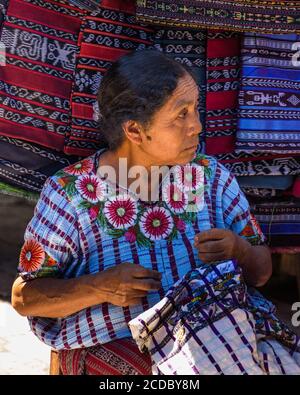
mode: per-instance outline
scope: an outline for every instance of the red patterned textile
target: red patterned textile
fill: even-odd
[[[18,138],[60,151],[64,149],[65,136],[70,126],[69,105],[74,69],[74,59],[76,54],[78,36],[81,24],[82,12],[61,0],[45,2],[38,0],[10,0],[1,33],[1,42],[6,46],[6,67],[0,67],[0,122],[1,134],[8,137]]]
[[[135,342],[129,338],[117,340],[112,342],[97,346],[83,349],[63,350],[59,352],[60,368],[63,375],[147,375],[151,375],[151,360],[149,354],[142,354],[139,350]]]
[[[134,1],[103,0],[97,12],[87,13],[81,28],[78,45],[80,49],[77,58],[74,82],[72,90],[71,103],[71,127],[67,136],[65,152],[69,154],[92,154],[98,149],[105,145],[100,132],[97,117],[97,95],[102,77],[111,64],[120,57],[134,50],[140,50],[149,47],[152,43],[152,29],[137,24],[134,13]]]
[[[211,155],[224,154],[233,152],[235,145],[235,138],[237,123],[237,109],[239,86],[240,56],[240,34],[233,32],[225,32],[208,31],[207,36],[207,69],[206,73],[207,77],[206,92],[206,154]]]
[[[33,143],[71,155],[88,156],[106,144],[99,130],[99,125],[96,115],[96,96],[103,75],[112,62],[132,50],[143,49],[151,44],[152,30],[137,24],[134,15],[134,1],[103,0],[98,10],[92,13],[75,7],[65,0],[9,0],[1,31],[0,40],[6,47],[6,67],[0,67],[0,121],[1,135],[7,137]]]

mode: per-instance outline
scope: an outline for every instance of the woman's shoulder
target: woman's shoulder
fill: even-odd
[[[230,176],[230,171],[215,158],[215,157],[200,153],[197,153],[196,157],[193,159],[192,163],[196,164],[203,167],[205,176],[208,181],[212,182],[215,178],[217,176],[219,180]]]
[[[96,175],[96,167],[95,158],[96,154],[94,154],[68,166],[62,169],[57,172],[52,176],[48,178],[47,183],[49,185],[54,189],[58,190],[61,194],[65,194],[68,200],[73,200],[75,196],[79,194],[86,195],[93,195],[93,190],[97,191],[97,184],[99,183],[99,179]]]

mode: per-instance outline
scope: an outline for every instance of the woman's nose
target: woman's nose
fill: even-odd
[[[191,136],[195,134],[200,134],[202,131],[202,125],[198,116],[194,118],[188,128],[188,135]]]

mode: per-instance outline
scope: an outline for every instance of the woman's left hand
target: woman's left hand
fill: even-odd
[[[195,236],[194,245],[198,250],[199,254],[199,258],[205,263],[210,263],[224,260],[235,259],[240,259],[247,251],[251,246],[247,241],[236,234],[230,230],[226,229],[220,229],[214,228],[200,233]]]

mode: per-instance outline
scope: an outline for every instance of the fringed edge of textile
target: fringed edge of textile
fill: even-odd
[[[39,193],[36,193],[23,190],[17,187],[11,186],[6,184],[2,182],[0,182],[0,194],[8,195],[11,196],[25,199],[31,201],[37,202],[39,198]]]

